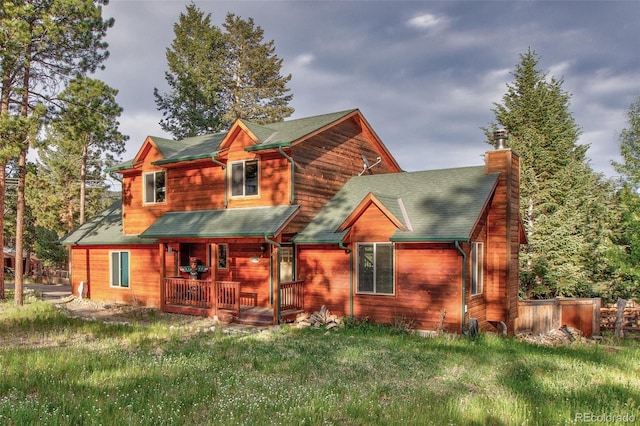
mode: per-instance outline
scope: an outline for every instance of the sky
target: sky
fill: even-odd
[[[610,161],[620,161],[619,133],[628,126],[627,112],[631,103],[640,95],[640,1],[341,1],[192,1],[200,10],[211,15],[212,23],[220,27],[228,12],[253,21],[264,30],[264,42],[274,40],[276,55],[283,60],[282,75],[291,74],[293,119],[358,108],[404,170],[409,171],[478,165],[483,164],[482,154],[489,149],[482,128],[496,121],[492,108],[503,99],[521,55],[532,49],[540,58],[538,68],[552,77],[563,80],[562,89],[571,96],[570,111],[582,132],[577,143],[589,145],[588,155],[592,169],[610,178],[616,175]],[[147,135],[171,138],[158,126],[163,114],[157,110],[153,94],[154,88],[166,93],[166,51],[174,38],[173,26],[191,1],[167,0],[111,0],[103,10],[103,17],[115,17],[115,25],[107,33],[110,57],[105,63],[106,69],[93,75],[120,91],[116,99],[123,109],[119,130],[130,137],[123,161],[134,157]]]

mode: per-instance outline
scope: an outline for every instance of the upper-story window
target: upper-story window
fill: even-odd
[[[259,173],[258,160],[249,160],[245,161],[235,162],[231,164],[231,196],[237,197],[258,195],[258,187],[259,183],[258,178]]]
[[[144,203],[157,203],[164,202],[166,194],[165,177],[165,171],[158,171],[160,172],[144,173]]]

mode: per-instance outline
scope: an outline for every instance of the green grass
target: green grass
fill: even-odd
[[[30,302],[18,310],[11,302],[0,302],[0,425],[186,425],[209,424],[240,425],[440,425],[453,424],[538,425],[573,424],[578,413],[630,415],[640,422],[640,349],[632,343],[613,349],[602,344],[554,348],[537,347],[507,338],[483,336],[475,340],[448,337],[422,338],[397,332],[393,328],[363,324],[334,331],[289,328],[253,334],[223,334],[219,328],[215,332],[185,333],[185,329],[159,322],[113,324],[69,318],[45,302]]]

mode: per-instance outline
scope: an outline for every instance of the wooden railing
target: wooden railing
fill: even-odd
[[[304,305],[304,289],[303,287],[304,281],[300,280],[280,284],[280,310],[283,311],[295,309],[296,310],[302,310]]]
[[[256,293],[241,292],[241,282],[193,280],[178,277],[169,277],[164,279],[164,285],[163,292],[165,308],[169,312],[185,313],[196,315],[202,315],[201,309],[207,310],[209,317],[217,314],[220,309],[231,311],[236,315],[240,315],[241,301],[250,306],[257,306],[258,299]],[[280,311],[300,310],[304,309],[304,281],[293,281],[280,284]]]
[[[218,300],[217,309],[222,309],[233,310],[238,316],[240,313],[240,282],[222,281],[216,281],[215,283]]]
[[[201,280],[191,280],[175,277],[165,278],[164,293],[165,303],[172,305],[183,305],[201,308],[212,308],[212,303],[211,295],[212,293],[212,282]]]

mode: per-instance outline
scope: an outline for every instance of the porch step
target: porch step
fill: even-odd
[[[238,318],[233,321],[240,324],[260,326],[266,326],[273,325],[273,313],[271,308],[252,307],[248,309],[242,309]],[[296,315],[302,312],[302,310],[288,310],[281,313],[282,322],[289,322],[295,320]]]
[[[273,311],[269,308],[255,307],[251,307],[247,308],[243,307],[240,312],[239,317],[235,318],[234,322],[247,325],[264,326],[273,325]]]

